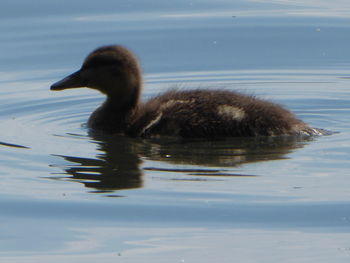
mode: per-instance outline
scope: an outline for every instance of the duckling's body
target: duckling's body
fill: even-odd
[[[132,124],[127,130],[127,133],[139,136],[162,135],[173,135],[185,137],[204,137],[213,138],[217,137],[242,136],[260,136],[311,134],[315,131],[298,119],[290,112],[278,105],[252,97],[233,92],[221,90],[201,90],[181,91],[171,90],[160,96],[152,99],[140,108],[140,112]]]
[[[276,104],[234,92],[221,90],[195,90],[185,91],[171,90],[142,104],[140,100],[142,85],[141,71],[137,61],[133,54],[125,48],[120,46],[108,46],[97,49],[88,56],[80,70],[51,86],[51,90],[60,90],[69,88],[88,87],[98,90],[107,95],[106,101],[89,118],[88,125],[91,129],[108,133],[119,133],[134,136],[153,136],[164,135],[188,137],[199,137],[210,138],[240,136],[259,136],[294,135],[322,135],[322,130],[312,128],[297,118],[291,112]]]

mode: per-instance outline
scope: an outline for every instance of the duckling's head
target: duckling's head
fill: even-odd
[[[86,87],[98,90],[110,98],[116,98],[121,102],[125,102],[129,101],[131,97],[138,100],[142,85],[142,80],[141,69],[135,56],[127,48],[117,45],[101,47],[95,50],[87,56],[80,70],[51,85],[51,90],[61,90],[73,88]]]

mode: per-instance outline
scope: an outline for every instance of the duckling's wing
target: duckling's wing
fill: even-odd
[[[184,119],[181,118],[177,119],[178,114],[181,111],[179,107],[182,101],[166,100],[160,100],[157,98],[149,102],[139,109],[139,113],[132,124],[129,128],[127,132],[128,135],[145,137],[155,135],[180,135],[180,130],[184,123]],[[174,117],[173,113],[176,115]]]
[[[138,136],[169,135],[187,137],[200,137],[235,136],[233,130],[240,131],[235,127],[246,116],[242,108],[236,103],[235,96],[241,96],[234,93],[230,92],[228,97],[226,92],[197,90],[191,91],[181,91],[171,90],[166,93],[151,100],[142,107],[139,111],[139,115],[129,129],[128,134]]]

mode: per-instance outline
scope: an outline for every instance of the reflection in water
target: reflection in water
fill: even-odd
[[[260,137],[256,138],[250,137],[243,138],[241,137],[212,141],[180,139],[171,138],[153,139],[145,140],[142,153],[146,157],[152,160],[162,161],[177,164],[181,164],[198,165],[208,167],[232,167],[247,163],[271,160],[287,159],[286,155],[294,149],[302,147],[307,143],[306,139],[289,136],[284,137]]]
[[[135,151],[132,149],[133,145],[132,140],[126,137],[117,137],[106,136],[102,137],[96,137],[92,139],[98,144],[98,149],[101,153],[96,156],[96,159],[70,156],[59,156],[74,164],[64,167],[65,173],[70,175],[70,179],[83,183],[87,187],[91,187],[104,192],[121,189],[139,188],[142,187],[142,173],[139,167],[141,162]],[[55,179],[63,179],[57,177]],[[65,176],[64,179],[68,179]]]
[[[99,192],[106,192],[121,189],[139,188],[143,186],[143,170],[169,172],[178,172],[183,174],[207,176],[255,176],[244,174],[235,174],[228,172],[228,167],[235,167],[244,164],[263,161],[286,159],[287,154],[298,148],[302,147],[313,138],[279,137],[241,138],[233,138],[215,141],[206,141],[193,139],[167,138],[141,139],[118,136],[92,135],[93,142],[97,144],[100,152],[95,159],[70,156],[59,156],[72,163],[63,168],[69,179],[83,183],[86,187],[95,188]],[[142,159],[147,160],[158,161],[161,167],[148,167],[140,168]],[[176,165],[192,165],[201,167],[187,168],[182,168]],[[171,169],[162,167],[162,163],[174,164]],[[55,179],[68,179],[64,177],[55,177]]]

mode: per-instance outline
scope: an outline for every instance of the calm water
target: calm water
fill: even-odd
[[[0,131],[0,262],[202,262],[350,262],[350,121],[350,25],[350,3],[342,1],[311,1],[306,7],[303,1],[220,1],[125,1],[37,1],[3,0],[0,5]],[[92,111],[103,101],[103,97],[94,91],[82,89],[54,92],[49,91],[50,84],[77,69],[87,53],[98,46],[112,43],[124,44],[135,51],[140,59],[145,73],[144,99],[148,98],[174,86],[186,89],[195,87],[237,90],[283,104],[313,126],[334,131],[333,135],[310,139],[281,138],[269,139],[234,138],[215,142],[169,138],[157,139],[133,139],[122,137],[90,137],[84,124]]]

